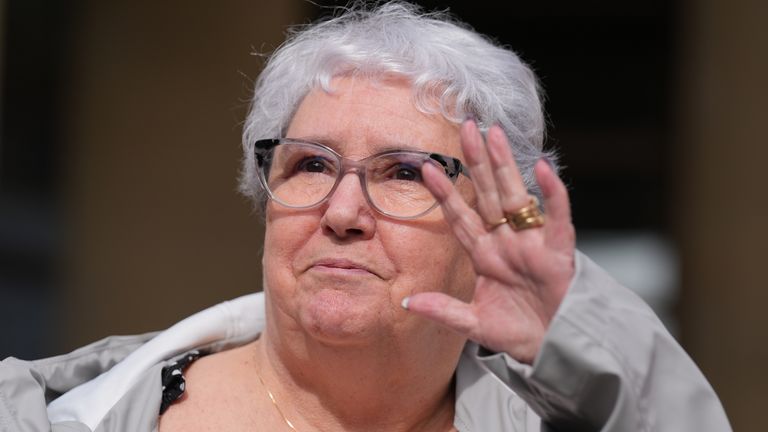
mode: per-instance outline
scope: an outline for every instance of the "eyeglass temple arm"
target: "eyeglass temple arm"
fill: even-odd
[[[254,153],[257,159],[257,163],[260,165],[263,165],[266,153],[282,142],[278,139],[262,139],[254,142]]]
[[[451,178],[455,178],[462,173],[468,177],[471,178],[467,167],[463,165],[459,159],[445,156],[435,153],[430,153],[429,158],[437,162],[442,165],[447,175]]]

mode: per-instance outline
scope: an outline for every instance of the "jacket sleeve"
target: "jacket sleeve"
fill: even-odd
[[[46,414],[46,401],[44,395],[44,384],[42,378],[36,374],[29,366],[29,362],[25,362],[10,358],[0,362],[0,432],[37,432],[50,431],[51,427]]]
[[[603,270],[585,256],[577,252],[575,277],[545,337],[543,345],[532,366],[521,364],[505,354],[480,355],[479,360],[516,391],[541,418],[543,431],[603,431],[607,432],[652,431],[698,432],[731,430],[721,403],[701,372],[652,311],[639,297],[616,282]],[[505,363],[504,373],[499,373],[501,360]]]
[[[72,421],[51,424],[48,416],[47,403],[76,386],[94,378],[111,367],[138,347],[153,337],[157,333],[149,333],[136,336],[111,336],[64,355],[33,361],[22,360],[10,357],[0,361],[0,432],[91,432],[84,424]]]

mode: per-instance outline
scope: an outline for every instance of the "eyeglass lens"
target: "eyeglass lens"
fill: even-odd
[[[271,150],[271,157],[267,157],[261,173],[273,198],[284,205],[296,208],[304,208],[314,206],[326,198],[332,191],[341,172],[341,160],[337,155],[321,146],[306,143],[284,142]],[[406,218],[420,215],[435,206],[436,200],[423,183],[421,175],[421,165],[431,160],[423,153],[405,152],[386,153],[365,159],[365,189],[371,204],[383,213],[393,216]]]

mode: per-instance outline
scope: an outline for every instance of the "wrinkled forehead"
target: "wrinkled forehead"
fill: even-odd
[[[287,129],[286,137],[321,143],[330,147],[346,157],[361,157],[387,150],[402,149],[436,152],[460,158],[459,124],[447,118],[439,112],[426,112],[419,104],[418,94],[409,80],[401,76],[388,75],[371,78],[360,76],[340,76],[335,78],[325,87],[316,87],[305,96],[297,108]],[[436,106],[440,103],[435,99],[432,104]]]

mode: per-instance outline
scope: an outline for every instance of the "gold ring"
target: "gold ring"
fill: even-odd
[[[510,214],[507,214],[505,218],[514,231],[519,231],[532,228],[537,228],[544,225],[544,217],[539,209],[539,203],[537,197],[531,197],[528,205]]]
[[[507,217],[503,217],[496,222],[494,223],[488,224],[488,231],[491,231],[500,226],[509,223],[509,219]]]

